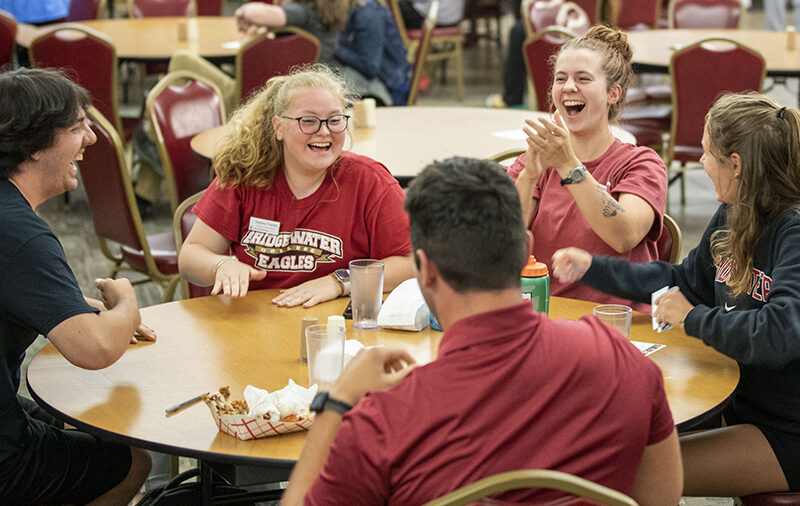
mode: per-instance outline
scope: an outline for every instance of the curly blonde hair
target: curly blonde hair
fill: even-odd
[[[619,85],[622,93],[616,103],[611,104],[608,114],[608,122],[615,122],[619,117],[624,104],[627,92],[634,78],[632,63],[633,50],[628,41],[628,36],[624,31],[604,25],[595,25],[583,36],[568,40],[554,56],[551,63],[553,67],[558,58],[567,50],[585,48],[593,51],[601,57],[601,67],[606,77],[608,90],[615,85]]]
[[[731,273],[727,284],[733,297],[746,294],[750,287],[755,246],[771,222],[788,210],[800,213],[800,114],[795,110],[780,106],[766,96],[753,92],[745,94],[727,94],[718,99],[707,114],[706,119],[710,155],[723,167],[730,167],[732,154],[737,153],[741,161],[741,168],[733,202],[728,209],[725,228],[716,231],[711,238],[711,253],[717,266],[724,259],[732,259]]]
[[[297,93],[310,88],[319,88],[331,90],[341,101],[344,110],[352,107],[352,102],[356,97],[342,76],[323,64],[314,64],[293,69],[290,75],[274,77],[243,106],[234,113],[228,124],[227,133],[220,143],[221,148],[216,152],[213,161],[218,186],[224,188],[242,185],[267,189],[271,186],[277,168],[284,164],[283,143],[278,140],[271,121],[274,116],[280,116],[286,112]]]

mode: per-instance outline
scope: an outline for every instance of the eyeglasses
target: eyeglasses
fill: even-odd
[[[301,131],[306,134],[316,134],[320,129],[324,122],[331,133],[340,133],[346,130],[350,116],[342,114],[335,114],[326,119],[322,119],[314,116],[304,116],[298,117],[280,116],[283,118],[297,121]]]

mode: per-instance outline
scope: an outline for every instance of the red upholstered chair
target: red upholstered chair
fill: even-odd
[[[771,492],[739,497],[740,500],[743,506],[800,506],[800,493],[782,492]]]
[[[685,185],[683,175],[687,163],[698,163],[703,152],[701,141],[705,123],[705,115],[718,97],[727,92],[761,91],[766,71],[765,60],[759,52],[729,39],[713,36],[681,49],[673,54],[668,68],[673,90],[671,131],[668,145],[663,156],[670,175],[670,185],[679,178],[681,182],[681,202],[685,204]],[[672,170],[673,162],[678,162],[679,168]]]
[[[734,28],[740,28],[742,5],[739,0],[671,0],[668,7],[668,20],[669,28],[709,28],[713,29]]]
[[[522,19],[525,20],[524,26],[526,33],[526,38],[530,38],[535,34],[548,27],[556,25],[556,20],[558,13],[565,0],[523,0],[520,7]]]
[[[196,0],[197,12],[197,16],[222,16],[223,0]]]
[[[556,25],[564,28],[578,35],[583,35],[587,33],[592,24],[588,15],[584,9],[574,2],[569,1],[563,4],[559,9],[556,18]]]
[[[106,0],[70,0],[68,13],[65,19],[67,22],[71,22],[96,19],[101,18],[106,10]]]
[[[151,89],[146,100],[146,109],[155,134],[172,211],[175,212],[180,202],[194,194],[207,188],[212,179],[209,161],[193,152],[190,146],[190,140],[197,134],[223,124],[226,116],[219,89],[213,84],[196,75],[186,71],[169,73]]]
[[[125,159],[121,140],[111,123],[95,108],[91,107],[89,113],[93,130],[97,137],[97,142],[86,148],[84,159],[78,164],[87,197],[95,231],[99,239],[102,252],[113,264],[108,277],[115,278],[121,271],[136,271],[148,277],[133,284],[155,281],[163,288],[163,303],[171,300],[179,279],[175,242],[172,231],[146,236],[136,203],[128,167]]]
[[[653,28],[657,26],[661,0],[620,0],[620,6],[617,14],[616,25],[622,29],[627,30],[640,30]]]
[[[197,11],[195,0],[129,0],[129,10],[131,17],[157,17],[180,16],[192,16],[196,15]]]
[[[5,65],[9,64],[13,61],[13,57],[15,49],[15,40],[17,29],[17,24],[15,19],[10,13],[0,10],[0,70]]]
[[[176,243],[176,251],[179,253],[183,243],[197,220],[197,216],[192,211],[193,207],[204,193],[204,190],[189,197],[178,205],[173,217],[173,232]],[[185,299],[209,295],[213,286],[199,286],[182,279],[181,282],[181,287],[183,298]]]
[[[423,35],[417,47],[413,68],[407,105],[415,105],[418,99],[420,84],[422,77],[427,56],[430,50],[433,30],[435,29],[439,6],[439,0],[433,0],[423,25],[422,29]]]
[[[561,28],[552,27],[541,31],[528,39],[523,44],[523,53],[529,80],[529,102],[531,109],[535,103],[538,111],[551,111],[550,91],[553,80],[553,57],[567,40],[575,36],[572,32]]]
[[[590,26],[596,24],[602,17],[600,14],[600,9],[602,5],[602,2],[597,0],[573,0],[574,3],[578,5],[586,12],[589,17],[590,22]]]
[[[285,27],[273,32],[268,32],[254,38],[242,45],[237,54],[235,63],[236,73],[236,79],[240,92],[240,100],[243,104],[250,96],[262,88],[270,78],[280,75],[287,75],[292,67],[299,65],[314,63],[318,60],[320,48],[319,40],[309,32],[295,27]]]
[[[665,213],[663,216],[663,225],[661,234],[657,242],[657,248],[658,260],[676,264],[680,259],[681,250],[682,244],[682,235],[679,227],[677,223],[672,217]]]
[[[460,25],[450,27],[435,27],[431,36],[431,49],[426,58],[426,63],[453,60],[455,66],[458,100],[465,100],[463,56],[463,41],[464,37]],[[394,20],[409,57],[416,54],[416,47],[421,41],[423,34],[423,29],[407,29],[400,10],[397,0],[389,0],[389,6]]]
[[[32,65],[36,67],[64,69],[69,77],[88,90],[92,98],[93,105],[106,117],[125,140],[129,139],[138,120],[123,123],[118,112],[119,101],[117,80],[118,72],[116,51],[112,42],[106,35],[84,26],[76,24],[64,24],[45,31],[33,39],[29,47],[29,58]]]

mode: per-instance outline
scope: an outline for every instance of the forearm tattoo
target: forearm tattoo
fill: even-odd
[[[605,186],[601,185],[597,185],[597,189],[600,193],[603,201],[603,217],[613,217],[620,213],[624,213],[625,211],[624,207],[607,192]]]

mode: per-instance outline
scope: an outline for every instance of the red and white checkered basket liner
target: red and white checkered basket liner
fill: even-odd
[[[219,415],[214,406],[208,406],[219,430],[235,437],[241,440],[246,440],[267,437],[300,431],[308,430],[313,422],[313,417],[302,420],[298,422],[272,422],[261,417],[257,417],[249,415]]]

